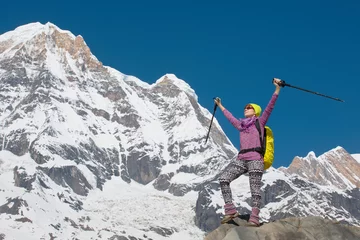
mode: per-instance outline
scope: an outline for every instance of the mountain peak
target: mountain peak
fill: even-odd
[[[190,86],[190,85],[183,80],[178,78],[175,74],[169,73],[167,73],[156,81],[155,84],[155,85],[162,84],[169,82],[170,82],[177,86],[177,87],[191,96],[197,101],[198,101],[198,97],[195,92]]]
[[[338,154],[341,158],[341,154],[342,155],[347,153],[345,149],[343,147],[339,146],[336,147],[326,152],[321,154],[322,155],[317,156],[315,152],[313,151],[309,151],[307,155],[305,157],[297,156],[294,158],[298,158],[302,160],[303,161],[308,161],[306,162],[312,161],[316,161],[320,162],[327,161],[327,159],[326,157],[330,154]]]
[[[63,30],[52,23],[48,22],[45,24],[35,22],[18,27],[14,30],[0,35],[0,57],[3,59],[8,59],[14,61],[31,62],[35,65],[44,63],[45,62],[48,69],[55,75],[61,79],[67,78],[74,79],[79,78],[76,73],[80,73],[87,69],[100,69],[102,65],[91,52],[81,35],[75,36],[69,31]],[[68,73],[74,73],[73,76],[64,76]],[[58,63],[62,63],[62,68],[59,68]]]
[[[296,174],[320,185],[334,186],[340,188],[349,188],[360,187],[359,179],[355,176],[360,176],[360,165],[342,146],[338,146],[316,157],[315,152],[311,151],[308,153],[306,157],[302,157],[296,156],[288,168],[284,168],[278,169],[289,174]]]
[[[306,156],[304,159],[318,159],[314,151],[310,151]]]
[[[24,42],[29,40],[37,35],[44,33],[46,35],[50,35],[55,31],[57,31],[63,33],[68,34],[70,38],[75,39],[75,36],[69,31],[63,30],[58,27],[54,24],[50,22],[45,23],[47,24],[42,24],[39,22],[33,22],[35,23],[31,23],[20,26],[11,31],[9,31],[1,35],[0,36],[0,42],[10,42],[17,43]]]

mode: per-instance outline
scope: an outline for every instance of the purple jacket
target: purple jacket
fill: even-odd
[[[249,127],[248,132],[240,132],[240,149],[245,149],[259,147],[261,146],[260,141],[258,130],[256,128],[255,123]],[[267,106],[259,118],[258,117],[259,121],[262,131],[269,118],[274,107],[276,101],[278,97],[278,94],[274,93]],[[259,153],[254,151],[255,152],[249,152],[241,154],[238,154],[237,159],[250,160],[259,160],[264,158]],[[240,120],[236,119],[226,108],[223,112],[225,116],[235,128],[239,130]]]

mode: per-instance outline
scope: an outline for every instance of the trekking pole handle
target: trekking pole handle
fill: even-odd
[[[213,99],[218,102],[221,102],[221,98],[217,97],[214,97]]]
[[[280,87],[284,87],[288,85],[289,84],[285,84],[287,83],[283,80],[282,79],[279,85]],[[273,78],[272,83],[274,83],[274,79]]]
[[[216,101],[220,103],[221,101],[222,100],[218,97],[216,97],[212,98]],[[218,106],[215,102],[214,107],[214,112],[217,108]]]

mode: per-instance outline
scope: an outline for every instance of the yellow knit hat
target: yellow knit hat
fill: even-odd
[[[250,105],[254,108],[255,114],[258,118],[259,117],[261,113],[262,110],[260,106],[256,104],[252,103],[249,103],[249,105]]]

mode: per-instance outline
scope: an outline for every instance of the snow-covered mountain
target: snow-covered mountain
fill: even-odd
[[[75,36],[50,23],[45,24],[33,23],[18,28],[0,36],[0,103],[1,197],[0,233],[10,236],[22,233],[15,226],[19,225],[18,221],[24,221],[20,228],[28,233],[29,238],[47,237],[51,234],[62,239],[77,235],[85,229],[88,236],[94,236],[120,235],[141,238],[145,233],[149,238],[158,239],[163,235],[184,236],[203,233],[192,223],[191,206],[195,204],[196,194],[191,192],[196,184],[215,175],[225,162],[237,152],[215,120],[213,125],[211,138],[205,146],[204,142],[212,114],[198,104],[196,94],[186,82],[168,73],[150,85],[132,76],[125,75],[114,69],[105,66],[93,55],[81,36]],[[187,192],[194,198],[181,197]],[[179,219],[173,220],[180,212],[184,214]],[[177,209],[187,206],[182,212]]]
[[[223,204],[216,176],[237,153],[237,149],[233,146],[215,119],[212,128],[209,141],[204,144],[212,113],[198,104],[196,92],[184,81],[172,74],[166,74],[150,85],[135,77],[126,75],[113,68],[103,65],[92,53],[82,37],[63,30],[52,24],[31,23],[17,28],[0,36],[0,237],[19,239],[25,234],[28,239],[87,239],[202,239],[205,232],[216,228],[219,224]],[[345,149],[337,147],[317,158],[312,153],[304,158],[296,157],[288,168],[270,169],[264,176],[264,207],[260,215],[264,221],[290,216],[320,215],[354,224],[360,224],[360,193],[357,183],[360,163],[355,161]],[[240,211],[249,212],[250,195],[247,176],[242,176],[231,184]],[[310,167],[319,171],[310,171]]]

